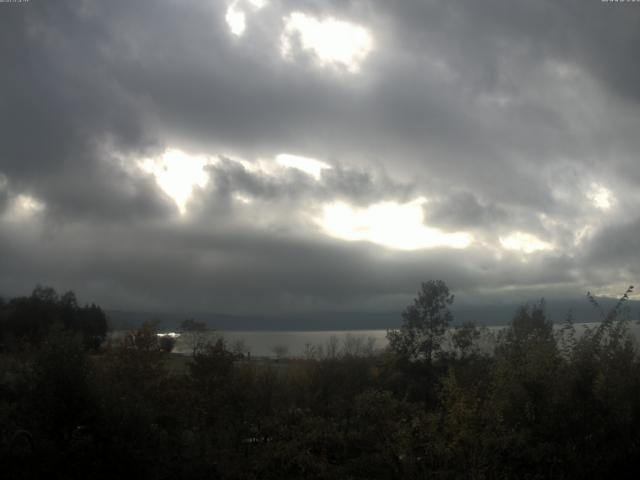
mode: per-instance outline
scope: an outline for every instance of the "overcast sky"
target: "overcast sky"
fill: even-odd
[[[421,280],[444,279],[461,300],[479,302],[581,296],[587,291],[618,296],[640,276],[640,2],[616,3],[595,0],[377,1],[179,0],[31,0],[26,3],[0,3],[0,292],[4,297],[28,293],[37,282],[76,292],[82,301],[95,301],[108,308],[203,311],[251,315],[300,312],[401,310],[414,295]]]

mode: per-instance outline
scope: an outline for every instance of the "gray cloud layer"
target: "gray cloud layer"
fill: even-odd
[[[246,13],[246,33],[233,36],[225,20],[227,2],[173,1],[32,0],[25,4],[0,4],[0,49],[3,61],[0,107],[0,268],[0,293],[22,293],[39,281],[70,289],[113,307],[195,309],[235,313],[352,309],[368,310],[402,308],[423,279],[442,278],[468,297],[542,294],[567,295],[590,289],[613,292],[637,278],[640,197],[636,192],[640,174],[640,66],[636,52],[640,37],[640,5],[579,1],[397,2],[375,1],[272,1],[259,10],[246,1],[235,4]],[[475,243],[465,251],[440,248],[404,252],[364,242],[346,242],[326,236],[316,222],[324,204],[340,201],[362,208],[383,201],[405,202],[425,196],[424,219],[430,227],[473,233]],[[321,18],[332,16],[368,27],[375,46],[357,74],[319,66],[298,41],[293,60],[282,59],[278,46],[284,17],[297,10]],[[158,155],[169,147],[217,159],[206,170],[210,183],[194,190],[186,216],[181,214],[150,173],[137,168],[137,160]],[[284,152],[313,157],[332,165],[318,180],[292,168],[271,173],[247,167]],[[556,246],[553,250],[527,254],[502,249],[499,239],[519,230]],[[593,191],[604,186],[613,200],[609,210],[594,207]],[[25,197],[35,199],[43,207],[20,214]],[[238,202],[238,195],[251,199],[251,203]]]

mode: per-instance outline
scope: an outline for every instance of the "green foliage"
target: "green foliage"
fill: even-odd
[[[196,384],[198,389],[205,392],[211,392],[219,389],[223,384],[232,371],[235,355],[227,350],[225,340],[220,337],[213,343],[209,343],[201,349],[196,352],[189,366],[191,377]]]
[[[0,354],[0,456],[3,478],[169,478],[270,479],[572,478],[624,477],[638,465],[640,456],[640,363],[636,343],[629,330],[628,291],[611,312],[603,312],[603,322],[583,331],[568,316],[564,326],[555,331],[542,302],[519,308],[510,324],[496,339],[493,354],[479,354],[480,330],[470,323],[445,333],[441,329],[450,322],[448,307],[453,299],[443,284],[427,284],[406,312],[404,329],[397,332],[401,348],[378,353],[368,342],[351,336],[341,347],[336,338],[321,349],[309,347],[306,359],[246,360],[243,345],[230,350],[222,336],[200,345],[190,357],[168,353],[157,333],[157,324],[150,321],[118,340],[113,339],[98,352],[86,348],[84,335],[58,321],[32,335],[25,347]],[[39,289],[25,302],[9,300],[4,306],[46,315],[79,309],[73,295],[57,296],[51,289]]]
[[[448,306],[453,303],[454,297],[445,283],[440,280],[433,280],[422,284],[417,297],[405,310],[402,315],[403,323],[399,330],[389,330],[387,334],[390,347],[395,353],[413,360],[421,359],[431,363],[439,352],[446,331],[453,318]]]
[[[53,329],[38,349],[34,350],[34,354],[31,373],[33,385],[31,402],[38,405],[38,410],[46,414],[38,420],[47,426],[47,430],[56,435],[67,437],[72,434],[71,429],[83,424],[88,413],[90,400],[87,385],[89,374],[88,358],[85,353],[79,336],[75,336],[60,329]]]
[[[481,337],[482,333],[480,329],[472,322],[466,322],[460,326],[457,326],[451,336],[453,350],[463,359],[478,352],[474,351],[477,344]]]

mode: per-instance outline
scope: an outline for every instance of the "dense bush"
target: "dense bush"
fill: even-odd
[[[522,307],[497,339],[491,352],[476,347],[481,337],[471,324],[454,332],[448,348],[439,322],[416,322],[416,316],[405,316],[413,327],[438,328],[435,335],[423,336],[418,328],[400,343],[402,349],[377,353],[351,338],[345,348],[310,349],[305,359],[247,361],[228,349],[224,339],[198,346],[192,358],[169,354],[156,334],[156,325],[150,322],[116,342],[108,343],[97,353],[87,349],[84,334],[55,321],[22,349],[0,355],[0,464],[5,478],[39,478],[45,476],[72,478],[216,478],[229,479],[522,478],[570,478],[619,477],[635,468],[640,458],[640,362],[636,345],[628,330],[629,316],[623,301],[596,326],[579,335],[569,317],[563,329],[555,329],[546,317],[543,303]],[[420,355],[405,339],[427,340]],[[22,308],[23,300],[5,303],[13,309]],[[29,307],[38,312],[42,295]],[[49,305],[59,305],[62,299],[55,297]]]

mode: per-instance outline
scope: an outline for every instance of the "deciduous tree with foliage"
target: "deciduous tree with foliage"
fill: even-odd
[[[387,337],[390,347],[395,353],[413,360],[423,360],[430,363],[434,360],[440,350],[445,333],[453,318],[449,306],[453,303],[454,298],[445,282],[441,280],[431,280],[421,284],[421,288],[412,304],[408,306],[402,314],[403,323],[399,330],[388,330]]]
[[[197,321],[194,319],[190,318],[184,320],[180,323],[179,330],[184,343],[188,346],[194,356],[207,345],[207,334],[209,330],[207,325],[205,322]]]

